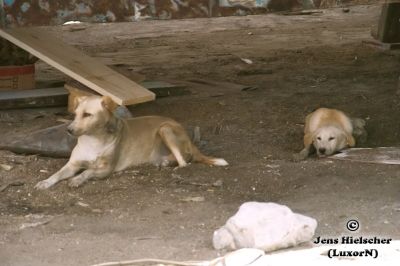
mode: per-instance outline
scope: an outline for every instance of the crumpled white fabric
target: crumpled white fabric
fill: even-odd
[[[286,206],[274,203],[248,202],[241,205],[237,213],[229,219],[225,225],[214,232],[213,239],[213,245],[215,249],[227,249],[254,248],[266,251],[272,251],[284,248],[295,246],[301,243],[309,241],[313,238],[315,230],[318,222],[314,219],[300,214],[294,213]]]

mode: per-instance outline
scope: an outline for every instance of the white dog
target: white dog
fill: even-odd
[[[297,155],[297,159],[304,159],[308,157],[311,148],[314,147],[319,157],[328,156],[347,147],[351,147],[355,146],[355,140],[353,136],[353,127],[351,119],[341,111],[334,109],[320,108],[308,115],[307,115],[305,124],[304,135],[304,149]],[[361,123],[362,119],[357,119],[358,123]]]
[[[177,165],[183,168],[190,161],[199,162],[211,165],[225,166],[229,164],[223,159],[208,157],[202,154],[192,142],[181,125],[170,118],[155,116],[147,116],[123,120],[113,115],[113,111],[119,106],[108,97],[90,96],[78,97],[74,121],[68,126],[68,132],[78,137],[78,141],[67,164],[60,170],[47,179],[40,182],[34,187],[38,189],[47,189],[62,180],[72,178],[69,184],[73,187],[79,186],[89,179],[94,177],[103,178],[115,171],[120,171],[129,167],[145,163],[152,163],[160,166]]]

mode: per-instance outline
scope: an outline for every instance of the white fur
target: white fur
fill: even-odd
[[[226,166],[230,164],[225,160],[221,158],[216,158],[212,159],[212,161],[213,165],[218,166]]]

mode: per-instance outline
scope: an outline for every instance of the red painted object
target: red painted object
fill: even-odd
[[[18,66],[0,66],[0,77],[6,76],[25,75],[30,74],[34,74],[35,72],[35,68],[33,64],[32,65]]]
[[[0,90],[5,90],[26,89],[35,89],[35,68],[34,63],[30,65],[18,66],[0,66]]]

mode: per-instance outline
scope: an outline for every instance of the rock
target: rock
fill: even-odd
[[[304,242],[310,241],[313,237],[318,222],[314,219],[300,214],[294,213],[286,206],[272,203],[248,202],[241,205],[238,212],[228,220],[224,226],[214,232],[213,241],[213,245],[215,249],[227,249],[254,248],[266,251],[272,251],[297,245]]]
[[[6,164],[0,164],[0,168],[4,170],[9,171],[13,169],[13,166]]]

